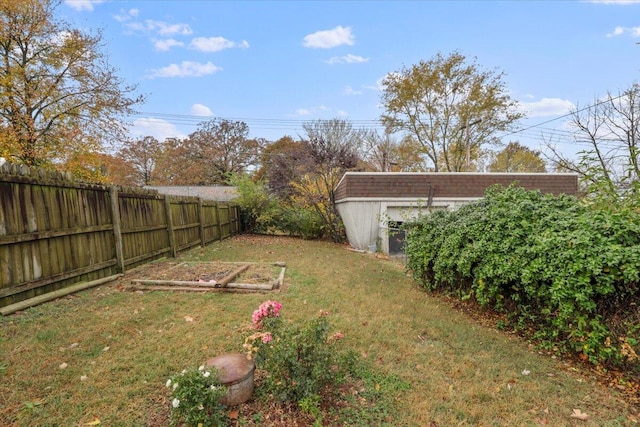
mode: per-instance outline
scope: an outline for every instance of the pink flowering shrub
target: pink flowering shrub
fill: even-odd
[[[258,309],[253,312],[252,321],[256,328],[260,329],[263,325],[263,320],[266,318],[272,318],[279,317],[279,313],[282,307],[282,304],[276,301],[271,300],[263,302]]]
[[[252,321],[257,331],[247,338],[243,346],[246,350],[249,358],[255,360],[256,366],[264,372],[262,385],[267,393],[282,401],[299,402],[317,397],[326,386],[335,387],[341,382],[345,374],[337,342],[345,337],[341,332],[330,333],[329,312],[321,310],[316,318],[297,324],[283,321],[279,314],[283,305],[275,301],[265,301],[253,312]]]

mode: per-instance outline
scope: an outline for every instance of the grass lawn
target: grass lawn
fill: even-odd
[[[601,385],[588,369],[540,354],[520,338],[486,327],[441,300],[418,290],[400,263],[350,251],[332,243],[282,238],[242,236],[187,252],[179,260],[287,262],[285,285],[280,293],[258,294],[151,292],[133,292],[123,289],[132,279],[163,269],[163,260],[131,271],[121,280],[104,285],[0,319],[0,426],[71,426],[94,425],[118,426],[167,425],[170,408],[165,380],[182,369],[197,367],[209,358],[225,352],[241,352],[244,339],[251,331],[251,314],[263,300],[275,299],[283,304],[282,314],[288,321],[314,317],[321,309],[329,311],[333,327],[344,334],[343,347],[354,350],[379,373],[396,379],[383,386],[387,424],[402,426],[637,426],[639,411],[612,390]],[[235,425],[271,425],[266,413],[246,414],[240,409]],[[589,416],[586,420],[571,418],[574,408]],[[281,425],[294,425],[294,420],[284,420]]]

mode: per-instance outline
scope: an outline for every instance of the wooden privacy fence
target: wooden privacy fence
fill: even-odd
[[[195,197],[181,197],[161,195],[154,191],[79,183],[59,173],[6,164],[0,167],[0,308],[68,287],[78,282],[93,281],[108,278],[136,266],[164,256],[175,256],[180,252],[196,246],[227,238],[239,232],[239,208],[231,203],[220,203]]]

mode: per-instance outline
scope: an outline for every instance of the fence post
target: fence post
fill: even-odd
[[[219,202],[216,202],[215,205],[216,211],[217,225],[219,237],[220,242],[221,241],[223,240],[222,231],[222,223],[221,219],[219,206]]]
[[[204,217],[203,202],[202,198],[198,197],[198,212],[200,227],[199,226],[201,245],[203,248],[205,245],[204,221]]]
[[[177,250],[176,250],[174,234],[172,218],[171,210],[170,195],[164,195],[165,208],[167,224],[167,229],[172,257],[177,258]]]
[[[240,214],[240,210],[239,206],[235,205],[234,208],[235,228],[235,235],[239,234],[243,231],[241,228]]]
[[[112,215],[114,239],[116,253],[117,271],[120,273],[124,273],[125,269],[121,228],[121,220],[119,206],[118,190],[116,186],[112,186],[110,189],[110,194]]]

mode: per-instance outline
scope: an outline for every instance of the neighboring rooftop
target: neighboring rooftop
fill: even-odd
[[[148,189],[156,190],[161,194],[180,196],[184,196],[199,197],[206,200],[211,200],[223,202],[227,202],[239,196],[236,187],[228,186],[144,186]]]

